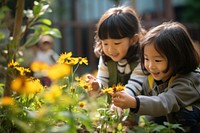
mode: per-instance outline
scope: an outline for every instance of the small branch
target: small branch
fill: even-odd
[[[16,11],[15,20],[13,32],[13,37],[14,41],[13,39],[15,45],[14,48],[17,48],[19,45],[20,40],[21,38],[20,39],[21,31],[23,16],[24,4],[24,0],[17,0]]]

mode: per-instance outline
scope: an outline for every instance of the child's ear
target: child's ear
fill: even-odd
[[[135,35],[131,38],[130,42],[131,40],[130,45],[133,45],[139,41],[139,35],[137,34],[133,34]]]

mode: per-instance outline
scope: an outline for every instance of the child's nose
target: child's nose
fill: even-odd
[[[155,67],[154,63],[152,62],[149,63],[149,68],[152,69],[156,68]]]
[[[110,52],[114,51],[114,49],[111,45],[110,47],[109,45],[108,50]]]

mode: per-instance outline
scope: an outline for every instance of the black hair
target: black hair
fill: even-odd
[[[134,35],[135,34],[139,32],[139,23],[136,17],[132,14],[128,12],[122,12],[122,10],[118,10],[120,11],[113,13],[113,15],[112,15],[106,19],[104,21],[100,26],[98,31],[98,35],[101,40],[108,39],[108,38],[117,39],[126,38],[124,37],[132,38]]]
[[[133,8],[126,6],[122,6],[120,7],[116,7],[112,8],[105,12],[103,16],[102,16],[97,24],[97,28],[95,40],[96,40],[95,48],[98,53],[102,53],[101,54],[105,60],[109,60],[110,58],[104,55],[102,51],[101,40],[107,39],[109,38],[116,39],[120,39],[128,37],[128,38],[132,38],[135,34],[139,34],[141,29],[140,22],[135,11],[134,12]],[[139,44],[138,42],[135,44],[130,46],[126,57],[125,57],[128,61],[129,62],[138,60],[140,56],[139,51]]]
[[[148,73],[144,65],[144,47],[147,45],[154,45],[155,48],[158,53],[167,58],[168,62],[168,66],[164,72],[167,72],[171,67],[172,69],[172,75],[179,74],[185,74],[195,70],[198,66],[200,62],[200,58],[195,48],[194,47],[193,42],[186,28],[183,24],[177,22],[173,22],[172,21],[168,22],[165,22],[162,24],[158,26],[151,29],[150,30],[143,39],[141,43],[141,63],[142,69],[145,74],[149,74]]]

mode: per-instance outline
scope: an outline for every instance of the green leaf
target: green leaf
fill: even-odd
[[[172,124],[172,128],[175,129],[179,129],[183,131],[184,133],[185,131],[181,126],[181,124]]]
[[[37,21],[50,26],[52,24],[51,20],[47,19],[40,19]]]
[[[166,129],[166,127],[162,125],[159,125],[157,126],[151,131],[156,132],[160,132],[162,130]]]
[[[34,2],[33,12],[34,16],[39,16],[39,15],[41,12],[42,7],[40,3],[39,5],[39,2],[35,1]]]
[[[80,113],[76,113],[75,116],[78,120],[79,118],[80,123],[84,125],[88,131],[93,132],[92,123],[90,120],[90,119],[87,115]]]
[[[119,123],[117,127],[118,131],[122,131],[123,128],[122,123]]]
[[[44,32],[44,34],[48,34],[54,36],[52,37],[61,38],[62,37],[61,32],[56,28],[52,28],[49,30]]]
[[[1,83],[0,86],[1,87],[5,86],[5,85]]]
[[[0,40],[5,38],[5,34],[0,32]]]
[[[33,26],[30,28],[34,30],[36,34],[45,34],[46,31],[50,31],[52,29],[48,26],[43,24],[38,24]]]
[[[40,39],[40,37],[38,36],[33,36],[31,37],[26,41],[24,45],[28,47],[35,45]]]
[[[131,130],[126,133],[147,133],[145,130],[145,128],[137,126],[134,126],[134,130],[136,131],[133,131]]]

